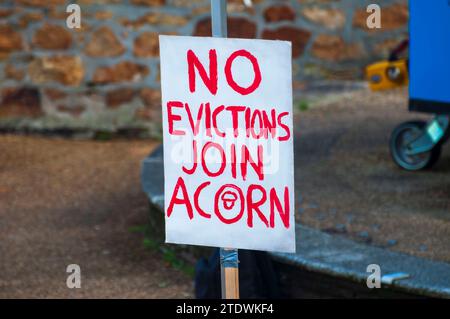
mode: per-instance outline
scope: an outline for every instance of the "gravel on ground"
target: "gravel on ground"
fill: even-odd
[[[143,243],[144,235],[130,230],[146,224],[148,220],[148,201],[141,189],[140,176],[140,163],[158,143],[148,140],[81,141],[53,138],[5,135],[0,135],[0,298],[187,298],[193,295],[192,278],[163,261],[163,256],[158,252],[145,247]],[[67,277],[66,268],[69,264],[78,264],[81,269],[81,289],[68,289],[66,283]]]

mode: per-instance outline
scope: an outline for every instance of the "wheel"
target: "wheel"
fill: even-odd
[[[390,142],[390,149],[392,158],[397,165],[406,170],[415,171],[431,168],[439,159],[441,152],[441,144],[439,143],[434,146],[434,148],[427,152],[414,155],[410,155],[406,154],[409,142],[420,136],[426,128],[427,124],[425,121],[411,121],[403,123],[394,129],[391,135]]]

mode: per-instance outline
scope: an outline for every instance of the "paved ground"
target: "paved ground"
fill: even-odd
[[[390,92],[374,93],[363,91],[323,100],[313,104],[309,110],[299,113],[295,122],[296,132],[296,175],[298,214],[299,219],[302,223],[328,232],[350,237],[356,240],[424,257],[450,262],[450,146],[445,147],[440,162],[433,170],[415,173],[405,172],[396,167],[389,155],[388,140],[392,129],[401,122],[417,118],[429,118],[420,114],[412,114],[407,111],[407,90]]]
[[[188,276],[166,264],[160,254],[144,247],[142,234],[130,232],[130,228],[146,224],[148,216],[147,198],[140,189],[139,172],[141,159],[145,157],[156,144],[150,141],[122,141],[106,142],[76,141],[57,139],[0,135],[0,298],[21,297],[58,298],[101,297],[132,298],[183,298],[192,296],[192,282]],[[82,275],[82,288],[71,290],[66,287],[66,266],[73,263],[80,264]]]

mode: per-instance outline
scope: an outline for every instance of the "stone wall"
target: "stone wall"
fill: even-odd
[[[0,8],[0,128],[38,130],[71,129],[85,131],[108,131],[133,130],[139,133],[157,135],[160,131],[161,114],[159,86],[158,34],[210,36],[209,0],[199,0],[1,0]],[[365,1],[361,0],[307,0],[285,1],[253,0],[253,7],[246,7],[241,0],[228,0],[229,37],[280,39],[293,41],[294,88],[300,88],[308,81],[317,79],[348,80],[361,79],[364,65],[382,57],[407,33],[408,10],[406,0]],[[382,29],[374,31],[366,29],[366,6],[374,2],[382,6]],[[81,7],[82,29],[69,29],[66,25],[66,5],[77,2]]]

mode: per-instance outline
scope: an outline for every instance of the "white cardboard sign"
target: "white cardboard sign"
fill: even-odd
[[[165,193],[166,242],[173,243],[286,252],[295,252],[294,184],[293,155],[291,53],[291,42],[198,37],[160,36],[160,50],[163,120]]]

